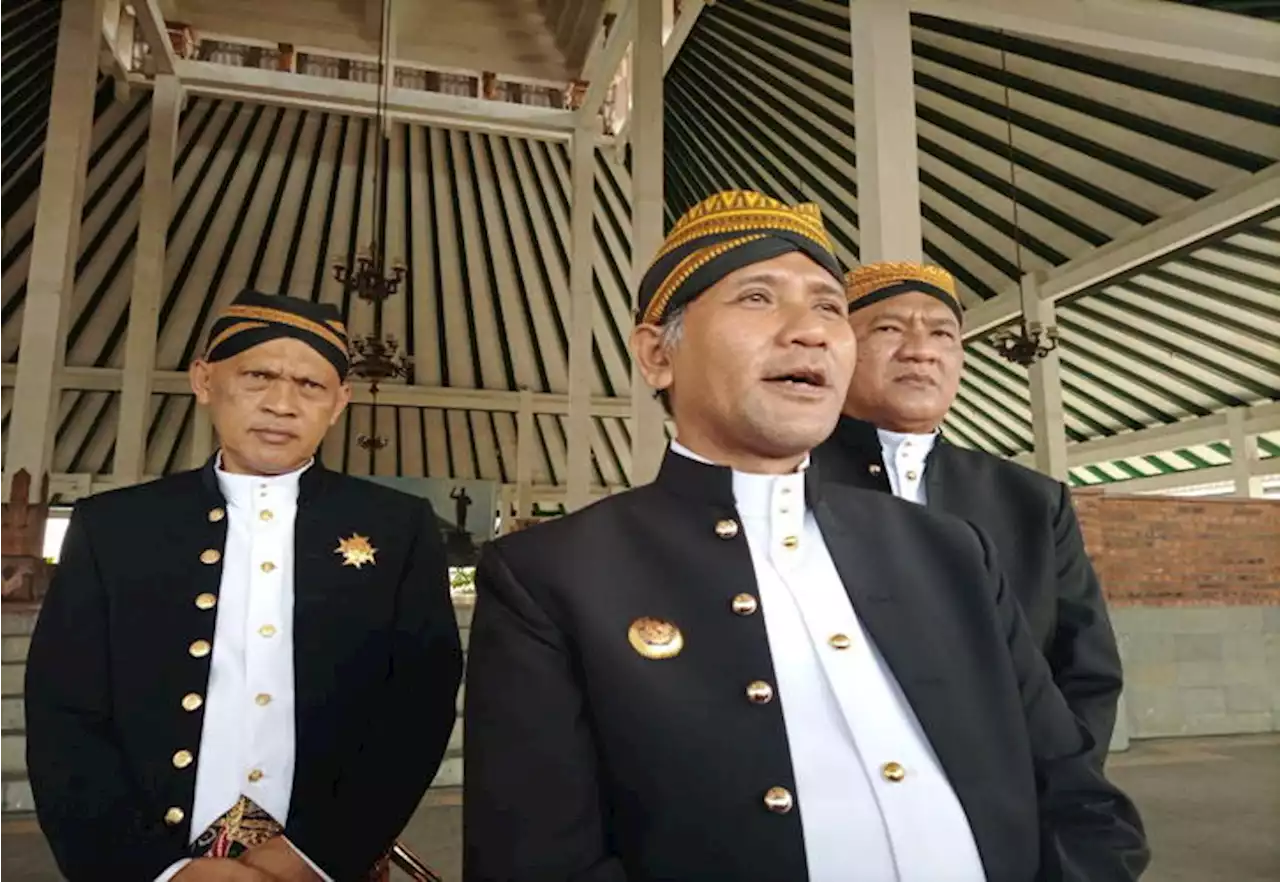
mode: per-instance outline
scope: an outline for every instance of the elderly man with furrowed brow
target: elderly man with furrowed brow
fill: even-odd
[[[430,504],[397,491],[327,470],[315,457],[320,443],[349,400],[347,336],[335,306],[246,290],[214,321],[205,353],[189,370],[197,403],[209,408],[221,447],[203,468],[80,501],[75,509],[57,572],[34,633],[27,669],[28,766],[39,819],[61,871],[72,882],[298,882],[363,880],[376,870],[435,775],[453,724],[462,663],[442,543]]]
[[[1090,741],[1069,710],[1024,625],[986,536],[965,522],[880,494],[822,485],[810,465],[810,451],[828,436],[840,415],[856,354],[837,260],[815,205],[788,206],[758,193],[731,190],[699,203],[677,222],[642,282],[632,348],[648,383],[665,395],[678,431],[655,482],[487,545],[479,565],[465,716],[464,878],[469,882],[657,882],[1032,882],[1103,882],[1137,879],[1149,856],[1136,810],[1089,762]]]

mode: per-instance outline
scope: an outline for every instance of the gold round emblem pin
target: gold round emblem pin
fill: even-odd
[[[684,638],[678,627],[670,622],[648,617],[642,617],[634,621],[630,626],[628,636],[631,645],[641,656],[651,659],[665,659],[674,657],[682,651],[684,644]]]

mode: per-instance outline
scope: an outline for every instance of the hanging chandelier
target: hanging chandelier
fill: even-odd
[[[387,107],[389,82],[386,73],[391,54],[389,21],[392,0],[383,0],[378,65],[378,99],[375,113],[376,147],[374,154],[373,196],[374,202],[374,236],[368,248],[356,253],[353,264],[343,260],[335,261],[332,268],[334,279],[342,286],[344,303],[350,304],[352,297],[372,306],[373,319],[371,333],[351,335],[349,375],[369,383],[374,418],[372,434],[359,434],[355,442],[365,451],[383,450],[390,444],[389,439],[376,433],[376,410],[380,383],[411,377],[412,359],[402,352],[396,337],[383,331],[383,306],[389,298],[398,294],[406,278],[407,268],[398,261],[388,265],[384,244],[387,225],[387,184],[384,163],[389,126]]]
[[[1041,322],[1028,320],[1024,309],[1018,324],[991,335],[987,342],[1003,359],[1028,368],[1057,348],[1060,335],[1056,326],[1044,326]],[[1007,74],[1005,40],[1007,34],[1001,30],[1001,47],[1000,52],[1007,140],[1007,156],[1010,172],[1010,190],[1016,270],[1020,283],[1024,275],[1022,263],[1022,233],[1020,228],[1018,194],[1016,184],[1016,165],[1013,138],[1011,103]]]
[[[988,342],[1002,358],[1028,368],[1057,348],[1059,338],[1057,326],[1046,327],[1039,321],[1028,321],[1024,318],[1017,325],[993,335]]]

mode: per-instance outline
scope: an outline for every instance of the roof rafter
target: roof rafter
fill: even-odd
[[[1239,181],[1108,244],[1043,273],[1039,286],[1041,299],[1053,302],[1103,284],[1115,282],[1117,278],[1159,262],[1171,254],[1280,208],[1280,162]],[[1018,286],[965,312],[965,340],[981,337],[998,327],[1017,318],[1021,313],[1021,294]]]
[[[1155,3],[1139,0],[975,0],[910,0],[912,11],[1045,38],[1280,78],[1280,24],[1228,13],[1174,3]]]
[[[1231,411],[1222,411],[1211,415],[1092,440],[1067,445],[1067,467],[1073,468],[1224,441],[1230,436],[1229,420]],[[1246,435],[1256,435],[1280,430],[1280,401],[1246,407],[1244,415],[1244,430]],[[1016,462],[1031,467],[1034,461],[1034,454],[1024,454],[1014,458]]]
[[[372,117],[377,114],[379,90],[376,84],[309,76],[287,72],[228,66],[207,62],[178,60],[176,71],[184,88],[192,94]],[[567,141],[571,137],[575,118],[573,111],[394,87],[389,90],[386,110],[390,119],[402,122],[549,140]]]

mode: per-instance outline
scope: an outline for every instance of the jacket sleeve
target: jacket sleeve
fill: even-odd
[[[507,566],[496,546],[490,543],[483,552],[476,578],[477,603],[471,635],[465,715],[463,878],[471,882],[626,882],[620,862],[608,851],[595,748],[578,670],[567,637]]]
[[[1046,656],[1057,684],[1071,709],[1089,730],[1095,742],[1093,755],[1100,768],[1105,759],[1114,727],[1118,703],[1123,683],[1120,657],[1099,582],[1086,551],[1079,523],[1067,488],[1060,484],[1060,496],[1054,521],[1056,570],[1057,627]]]
[[[405,571],[400,576],[386,677],[377,700],[377,720],[371,720],[358,752],[343,765],[332,799],[323,804],[298,805],[291,810],[285,834],[291,844],[324,872],[340,882],[363,879],[404,828],[439,769],[456,717],[456,700],[463,666],[457,623],[452,605],[445,552],[432,509],[426,502]]]
[[[153,879],[186,855],[182,838],[163,825],[162,810],[150,810],[121,749],[114,724],[109,639],[108,597],[94,553],[91,525],[92,500],[78,503],[64,540],[60,561],[34,631],[27,661],[25,692],[28,772],[39,821],[59,867],[68,880]]]
[[[1041,866],[1036,882],[1126,882],[1138,879],[1150,859],[1142,822],[1133,802],[1105,778],[1093,755],[1095,745],[1091,734],[1070,710],[1024,620],[1019,604],[1007,585],[990,540],[977,531],[985,553],[987,571],[994,587],[998,620],[1010,652],[1019,687],[1035,767],[1041,837]]]

